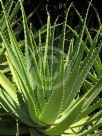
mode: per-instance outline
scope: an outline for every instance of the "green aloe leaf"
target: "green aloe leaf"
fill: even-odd
[[[80,110],[81,110],[82,106],[84,101],[82,100],[81,100],[75,104],[71,110],[70,110],[66,116],[66,118],[62,121],[54,126],[53,126],[50,128],[44,131],[46,132],[43,133],[50,135],[58,135],[64,132],[74,121],[78,115]]]
[[[0,71],[0,85],[1,83],[3,88],[4,88],[14,101],[18,103],[17,97],[17,93],[16,89],[13,85],[6,77],[7,76],[3,76],[5,75],[1,72],[3,71]]]

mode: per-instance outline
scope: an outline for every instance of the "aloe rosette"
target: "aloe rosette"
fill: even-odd
[[[88,14],[91,2],[89,4],[85,18],[82,22],[82,27],[79,33],[76,38],[72,38],[68,44],[67,41],[67,32],[68,30],[67,19],[69,11],[72,6],[72,3],[68,8],[63,26],[61,33],[55,35],[56,31],[59,26],[56,20],[53,26],[51,26],[50,17],[48,12],[47,26],[43,30],[39,30],[37,36],[32,33],[28,26],[27,21],[21,0],[20,1],[21,8],[23,20],[24,32],[24,36],[25,40],[24,47],[25,51],[22,52],[22,49],[18,46],[18,42],[14,33],[11,27],[10,22],[2,2],[1,3],[7,27],[7,29],[10,41],[8,44],[4,33],[2,29],[0,29],[0,34],[2,38],[2,47],[6,49],[5,54],[10,69],[10,73],[13,79],[8,79],[6,75],[5,76],[1,70],[0,73],[0,84],[2,87],[0,90],[0,102],[2,106],[6,110],[14,114],[16,118],[23,122],[29,129],[30,134],[35,136],[46,135],[52,136],[59,135],[72,135],[85,136],[90,133],[102,125],[102,121],[101,117],[102,113],[101,110],[92,116],[88,114],[101,107],[102,100],[100,98],[96,103],[95,99],[100,93],[102,89],[102,78],[95,80],[94,84],[91,84],[87,79],[88,75],[92,80],[93,83],[94,74],[93,76],[90,70],[91,70],[93,66],[95,61],[97,62],[97,58],[100,51],[102,45],[102,41],[98,39],[100,36],[101,26],[99,29],[93,42],[92,46],[89,47],[88,48],[83,39],[87,27],[86,24]],[[84,83],[87,87],[88,86],[85,93],[80,96],[81,89]],[[67,53],[64,52],[65,48],[65,45],[67,45],[68,49]],[[87,53],[86,57],[83,56],[86,51],[85,47],[87,47]]]

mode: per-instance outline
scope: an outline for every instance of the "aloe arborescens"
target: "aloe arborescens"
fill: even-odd
[[[5,54],[10,70],[12,77],[11,82],[0,70],[0,83],[2,87],[0,91],[0,102],[3,107],[8,111],[12,113],[20,120],[29,127],[29,132],[33,135],[51,135],[51,136],[63,134],[66,130],[67,135],[73,135],[83,136],[94,131],[93,128],[95,129],[102,125],[101,112],[97,112],[92,118],[89,114],[100,106],[102,101],[101,99],[97,102],[93,102],[100,92],[102,88],[102,78],[99,79],[95,84],[90,86],[84,94],[80,96],[80,90],[84,82],[88,84],[87,77],[91,69],[102,46],[101,42],[96,39],[93,41],[93,45],[88,49],[87,55],[88,56],[84,57],[85,48],[83,38],[85,32],[86,26],[87,17],[90,6],[89,4],[85,18],[82,27],[78,36],[75,40],[73,39],[70,40],[70,44],[68,44],[68,53],[64,54],[64,47],[66,43],[67,26],[67,18],[71,5],[68,9],[61,34],[55,36],[55,32],[58,26],[57,22],[51,27],[50,20],[50,16],[48,12],[47,27],[44,32],[39,31],[36,38],[28,27],[26,18],[25,14],[21,0],[20,2],[22,13],[24,29],[25,45],[25,52],[22,52],[19,46],[15,35],[10,25],[10,21],[8,17],[2,2],[1,3],[7,27],[10,42],[8,43],[6,39],[5,35],[2,29],[0,29],[0,35],[3,41],[1,46],[6,49]],[[97,38],[99,37],[101,28],[97,32]],[[97,119],[101,119],[99,120],[96,122]],[[92,126],[89,124],[92,123]],[[85,125],[87,128],[86,130]]]

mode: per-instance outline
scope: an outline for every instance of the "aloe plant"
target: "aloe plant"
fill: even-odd
[[[18,23],[17,22],[16,16],[19,10],[19,2],[15,3],[15,2],[11,0],[8,2],[9,1],[5,1],[5,9],[8,14],[10,19],[10,23],[12,27],[16,26],[14,25]],[[7,62],[5,62],[5,56],[3,54],[5,50],[3,49],[1,45],[2,41],[1,36],[0,38],[0,69],[5,73],[9,71],[7,70],[9,70],[7,66]],[[9,43],[9,39],[7,38],[8,36],[7,29],[4,16],[2,10],[0,13],[0,26],[3,31],[4,31],[5,35],[8,40]]]
[[[6,36],[2,29],[0,29],[0,35],[2,38],[2,46],[5,50],[5,56],[7,60],[9,66],[11,78],[10,79],[4,74],[2,70],[0,72],[0,85],[2,86],[0,90],[0,102],[2,107],[8,112],[13,114],[15,118],[20,120],[29,129],[28,131],[31,136],[41,136],[45,135],[49,136],[66,135],[75,135],[82,136],[97,133],[97,129],[102,125],[102,115],[101,106],[102,100],[101,98],[96,101],[95,102],[96,98],[100,93],[102,89],[102,78],[96,79],[92,71],[93,67],[98,60],[97,60],[102,44],[102,40],[100,39],[101,31],[101,26],[98,30],[96,36],[98,38],[92,38],[93,42],[91,46],[87,46],[87,43],[85,43],[84,38],[85,32],[89,32],[86,23],[89,10],[91,3],[90,1],[84,20],[82,20],[82,26],[79,33],[68,42],[67,39],[67,33],[69,28],[73,31],[67,23],[68,15],[69,11],[72,6],[72,3],[69,7],[66,13],[65,20],[63,24],[57,24],[57,19],[52,27],[51,25],[49,12],[48,15],[47,22],[47,26],[44,27],[35,34],[34,35],[28,26],[26,17],[23,6],[21,0],[19,0],[20,2],[23,20],[24,32],[24,38],[25,42],[24,45],[25,51],[22,51],[19,45],[15,34],[12,28],[4,6],[2,0],[1,3],[4,15],[7,28],[7,31],[10,42],[7,42]],[[84,84],[87,86],[85,92],[81,96],[81,91]],[[61,33],[55,33],[58,29],[59,25],[62,25],[62,29]],[[68,47],[68,51],[65,52],[65,48],[66,44]],[[100,111],[98,112],[92,113],[97,109]],[[90,77],[91,78],[91,82],[87,79]],[[87,36],[90,33],[86,33]],[[86,58],[84,55],[86,52]],[[18,129],[19,132],[19,126]]]
[[[19,39],[19,35],[21,32],[23,28],[22,23],[21,17],[17,17],[17,15],[20,9],[20,6],[19,1],[15,2],[12,0],[8,1],[5,1],[5,9],[7,13],[8,19],[9,17],[11,27],[12,27],[15,32],[17,38]],[[3,49],[1,45],[2,41],[1,36],[0,39],[0,70],[4,71],[2,72],[5,73],[9,72],[9,70],[7,62],[5,62],[5,56],[3,55],[5,51],[5,49]],[[9,38],[8,38],[9,36],[8,35],[7,28],[3,12],[2,11],[1,9],[0,16],[0,26],[2,30],[2,32],[3,30],[8,41],[9,43]],[[29,20],[36,11],[38,7],[39,6],[37,6],[32,13],[27,16],[27,20],[29,23]],[[21,43],[18,43],[19,46],[22,47],[23,41],[19,42]]]
[[[4,135],[8,134],[7,135],[13,134],[11,132],[15,132],[14,131],[14,130],[12,131],[12,128],[10,127],[7,128],[7,126],[11,126],[8,124],[14,124],[14,122],[17,122],[15,120],[10,118],[9,115],[10,114],[6,112],[6,110],[5,112],[1,106],[0,109],[0,136],[2,133],[2,135],[6,134]],[[8,14],[10,19],[10,23],[13,28],[17,23],[18,22],[16,18],[15,20],[17,14],[19,10],[19,2],[15,3],[15,2],[11,0],[9,1],[5,1],[5,7],[6,11]],[[4,56],[5,49],[2,48],[1,43],[2,45],[2,40],[0,36],[0,70],[2,70],[2,72],[6,74],[7,72],[8,74],[9,70],[8,64],[6,60],[5,55]],[[7,39],[9,38],[7,38],[8,36],[7,29],[4,16],[2,11],[0,7],[0,26],[2,30],[2,32],[3,30]],[[11,129],[9,132],[9,128],[11,128]],[[1,89],[1,85],[0,87]],[[8,41],[9,43],[9,40]]]
[[[17,38],[18,38],[20,33],[22,29],[22,23],[19,23],[19,22],[21,19],[17,17],[18,12],[19,12],[20,7],[19,0],[17,3],[12,0],[8,1],[5,1],[5,9],[9,17],[11,27],[12,27],[15,32]],[[11,115],[11,113],[4,111],[2,107],[0,107],[0,135],[15,135],[17,130],[17,126],[16,119],[10,117]],[[8,67],[8,63],[4,54],[5,52],[5,48],[2,48],[2,40],[0,36],[0,70],[9,77],[10,77],[9,74],[10,68]],[[2,30],[2,32],[3,30],[7,39],[5,39],[9,42],[8,34],[7,29],[7,28],[4,15],[1,9],[0,10],[0,26]],[[20,121],[19,123],[19,130],[20,130],[19,134],[27,134],[28,132],[28,130],[26,126],[24,126]],[[32,15],[36,10],[36,8],[33,13],[30,14],[27,18],[28,22],[29,20]],[[20,44],[20,48],[22,46],[21,42]],[[1,89],[1,85],[0,87]]]

